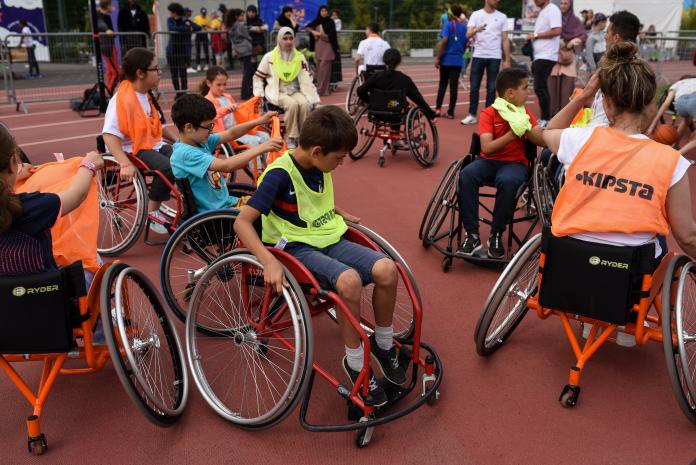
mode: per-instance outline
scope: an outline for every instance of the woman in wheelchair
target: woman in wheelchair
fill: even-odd
[[[496,195],[487,253],[490,258],[503,258],[505,254],[502,237],[503,232],[514,214],[517,190],[528,179],[528,161],[525,155],[525,139],[542,146],[541,129],[533,115],[525,108],[524,104],[528,96],[529,83],[527,73],[523,70],[516,68],[509,68],[500,72],[496,80],[496,88],[498,96],[493,105],[485,109],[481,114],[479,126],[481,146],[481,154],[460,171],[459,180],[460,203],[462,223],[466,236],[456,253],[465,256],[471,256],[483,248],[479,233],[478,194],[479,188],[487,182],[495,182]]]
[[[328,289],[335,289],[359,322],[360,316],[360,299],[363,283],[374,282],[375,332],[370,340],[370,349],[386,379],[394,385],[403,385],[406,380],[406,374],[398,359],[393,341],[393,316],[395,304],[397,273],[396,265],[383,254],[346,240],[343,236],[347,229],[344,219],[355,223],[360,220],[334,206],[333,185],[330,172],[337,168],[357,141],[357,134],[349,115],[335,106],[327,106],[314,111],[307,119],[300,135],[300,147],[277,159],[264,173],[260,179],[258,189],[242,209],[234,225],[235,231],[242,242],[263,264],[265,283],[279,293],[286,284],[281,264],[263,244],[272,244],[297,258]],[[356,382],[363,367],[364,354],[360,337],[345,315],[337,314],[345,349],[343,368],[352,383]],[[388,402],[383,382],[370,373],[369,388],[365,403],[380,407]],[[253,226],[260,216],[262,224],[261,238]]]
[[[366,82],[357,89],[357,93],[361,100],[371,105],[370,108],[376,111],[389,111],[389,108],[376,108],[377,102],[371,102],[371,95],[375,90],[384,91],[402,91],[402,97],[404,100],[400,106],[403,114],[407,109],[407,103],[406,98],[410,99],[414,104],[421,108],[427,117],[431,120],[435,118],[435,113],[427,103],[411,78],[397,69],[401,62],[401,55],[398,49],[390,48],[384,52],[383,58],[386,70],[372,74]],[[400,148],[408,148],[405,141],[398,141],[394,144]],[[398,130],[400,126],[401,118],[399,118],[398,122],[394,122],[393,129]]]
[[[152,92],[158,85],[162,71],[154,53],[144,48],[133,48],[126,53],[122,62],[122,68],[125,78],[120,84],[117,92],[109,102],[102,132],[104,140],[109,152],[116,158],[120,166],[120,178],[127,182],[133,178],[136,168],[128,158],[128,153],[142,160],[150,169],[160,171],[170,182],[174,181],[169,159],[173,148],[163,140],[175,141],[178,136],[169,128],[163,127],[164,117],[157,101]],[[167,222],[159,210],[160,204],[170,198],[170,189],[159,176],[155,176],[149,194],[148,212],[154,217]],[[163,225],[154,221],[150,221],[150,229],[159,234],[166,234],[167,230]]]
[[[302,125],[313,107],[320,102],[320,98],[314,85],[309,70],[309,66],[305,58],[295,47],[295,33],[290,27],[282,27],[279,31],[277,37],[277,46],[270,52],[264,55],[253,78],[253,88],[254,96],[263,97],[271,104],[283,109],[287,140],[289,146],[296,146]]]
[[[177,179],[187,179],[193,193],[198,212],[234,207],[239,199],[230,195],[220,172],[227,173],[243,168],[260,154],[280,149],[283,141],[277,138],[269,140],[242,153],[226,159],[218,159],[213,154],[218,145],[238,138],[256,126],[268,123],[276,113],[268,112],[256,120],[236,125],[220,133],[211,134],[215,124],[216,111],[214,105],[201,95],[187,94],[176,100],[172,108],[172,119],[178,128],[180,136],[178,141],[174,144],[171,160],[172,170]]]
[[[608,127],[573,128],[561,130],[544,130],[543,137],[550,150],[557,154],[559,162],[566,168],[566,181],[555,203],[552,216],[552,231],[555,236],[569,236],[587,241],[607,244],[631,246],[654,243],[656,262],[666,254],[666,242],[658,241],[658,235],[666,236],[671,229],[678,243],[689,256],[696,257],[696,226],[691,215],[691,197],[687,172],[690,163],[675,150],[651,140],[642,133],[650,123],[646,118],[646,110],[652,103],[656,89],[655,74],[647,63],[640,58],[637,46],[627,41],[611,46],[599,65],[598,76],[600,88],[605,98],[605,109],[610,123]]]
[[[17,156],[17,149],[14,138],[7,127],[0,123],[0,275],[20,275],[58,269],[53,253],[52,239],[50,230],[58,218],[66,215],[80,206],[86,197],[96,171],[103,166],[102,157],[96,152],[91,152],[86,155],[69,188],[56,194],[35,192],[15,194],[13,188],[23,167]]]

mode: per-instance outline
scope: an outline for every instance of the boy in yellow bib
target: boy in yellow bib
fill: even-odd
[[[334,205],[333,184],[330,172],[340,165],[347,154],[357,144],[357,134],[351,119],[343,110],[333,106],[327,106],[314,111],[307,118],[300,133],[298,148],[288,152],[270,165],[259,180],[258,189],[242,209],[233,228],[243,243],[264,264],[264,281],[279,293],[285,284],[280,264],[263,244],[277,244],[304,264],[314,275],[322,286],[336,291],[356,318],[360,319],[360,300],[363,285],[371,282],[375,284],[373,299],[376,327],[370,342],[370,349],[387,381],[400,385],[406,381],[405,369],[399,365],[397,351],[393,344],[393,329],[392,324],[398,276],[395,264],[383,254],[343,239],[347,226],[344,220],[359,222],[358,218],[344,212]],[[354,383],[363,367],[363,348],[358,334],[347,319],[337,311],[338,321],[345,346],[344,370]],[[376,379],[371,371],[366,403],[382,407],[387,401],[382,379]],[[260,215],[262,219],[262,239],[258,236],[253,225]]]

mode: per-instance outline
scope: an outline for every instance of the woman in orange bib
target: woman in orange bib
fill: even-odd
[[[566,180],[555,203],[552,218],[552,233],[556,236],[570,236],[583,240],[614,245],[637,246],[651,242],[655,243],[657,259],[666,253],[666,241],[658,241],[658,236],[666,236],[671,229],[678,243],[687,254],[696,258],[696,227],[691,212],[691,196],[687,171],[690,163],[671,148],[653,141],[643,134],[650,123],[650,112],[656,89],[655,74],[647,63],[639,57],[639,51],[635,43],[623,42],[611,47],[599,64],[598,78],[609,123],[609,127],[573,128],[558,130],[544,130],[543,137],[550,150],[555,153],[566,169]]]
[[[133,48],[127,52],[122,61],[122,68],[125,78],[110,101],[107,109],[102,133],[108,150],[118,161],[121,167],[120,176],[128,182],[133,177],[136,169],[128,158],[127,153],[131,153],[140,159],[151,169],[160,171],[171,183],[175,182],[169,159],[172,152],[172,146],[165,143],[164,138],[175,141],[178,135],[170,128],[163,128],[164,116],[151,90],[158,86],[162,72],[157,63],[157,59],[154,53],[144,48]],[[170,199],[170,189],[160,177],[155,177],[149,193],[148,212],[163,219],[159,210],[161,202]],[[155,233],[166,234],[166,229],[159,223],[151,222],[150,227]]]

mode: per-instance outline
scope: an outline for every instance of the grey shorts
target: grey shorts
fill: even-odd
[[[675,100],[675,108],[678,115],[684,118],[696,119],[696,93],[684,95]]]

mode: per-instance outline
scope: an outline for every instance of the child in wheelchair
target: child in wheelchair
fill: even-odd
[[[199,212],[236,206],[239,199],[230,195],[220,172],[226,173],[243,168],[252,160],[262,153],[280,149],[283,140],[271,139],[240,154],[226,159],[216,158],[213,153],[218,145],[238,138],[255,126],[268,123],[276,113],[270,112],[255,120],[236,125],[220,133],[212,134],[216,112],[214,105],[204,97],[194,94],[187,94],[176,100],[172,108],[172,118],[180,133],[179,141],[174,144],[171,160],[172,170],[176,178],[188,180],[194,196],[196,206]]]
[[[396,348],[393,344],[393,317],[398,276],[395,264],[384,255],[346,240],[342,237],[347,229],[345,220],[355,222],[360,220],[334,206],[333,185],[331,172],[341,164],[344,158],[357,142],[357,133],[348,114],[335,106],[327,106],[311,112],[301,130],[298,148],[277,159],[262,175],[257,190],[242,209],[234,225],[235,231],[242,242],[263,264],[265,282],[279,293],[285,284],[280,263],[263,244],[273,244],[296,258],[312,272],[323,286],[336,290],[356,318],[360,319],[360,299],[363,283],[375,282],[375,288],[373,301],[376,321],[375,333],[371,336],[370,349],[386,379],[399,386],[407,381],[404,367],[400,366]],[[355,383],[363,366],[364,354],[359,335],[345,316],[337,311],[338,320],[345,348],[343,367],[351,382]],[[370,371],[369,390],[365,403],[375,406],[381,406],[387,403],[383,380],[376,378]],[[262,233],[260,238],[253,226],[260,216],[262,221]]]
[[[543,145],[540,127],[534,117],[524,105],[528,95],[529,85],[527,73],[519,68],[509,68],[501,71],[496,80],[496,88],[498,97],[491,106],[482,111],[479,124],[481,147],[480,155],[462,169],[459,176],[460,203],[462,223],[466,236],[456,253],[465,256],[472,256],[483,247],[479,234],[478,195],[479,188],[487,182],[495,182],[496,195],[487,253],[490,258],[501,258],[505,256],[502,235],[514,212],[516,200],[515,196],[520,186],[528,179],[528,161],[525,155],[525,138],[537,145]]]
[[[384,52],[383,59],[387,70],[373,73],[364,84],[357,89],[357,93],[360,99],[369,105],[371,110],[385,113],[390,112],[391,105],[387,105],[377,99],[373,98],[374,91],[395,92],[401,91],[401,100],[397,109],[401,111],[395,116],[381,116],[387,122],[392,122],[392,130],[398,130],[401,122],[401,115],[405,115],[408,109],[408,103],[406,97],[423,110],[426,116],[431,120],[435,118],[435,113],[427,103],[411,78],[397,69],[401,62],[401,55],[398,49],[390,48]],[[405,141],[397,141],[394,145],[398,148],[407,148]]]

